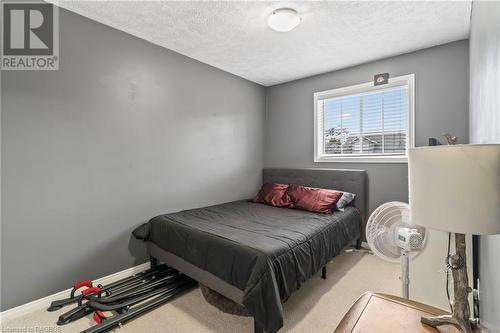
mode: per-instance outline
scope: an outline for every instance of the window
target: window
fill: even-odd
[[[414,106],[414,74],[389,79],[389,84],[378,86],[368,83],[316,93],[314,95],[315,129],[315,162],[407,162],[407,149],[414,146],[413,110]]]

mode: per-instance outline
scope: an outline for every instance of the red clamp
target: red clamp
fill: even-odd
[[[88,288],[92,287],[93,283],[91,280],[85,280],[83,281],[82,281],[75,283],[73,289],[76,290],[82,287],[88,287]]]
[[[86,296],[93,294],[99,295],[99,294],[101,291],[101,289],[97,287],[94,287],[90,288],[83,290],[81,295],[78,301],[78,306],[81,306],[84,298],[86,298]]]
[[[71,292],[70,298],[74,298],[74,295],[77,290],[83,287],[87,287],[88,288],[92,287],[93,283],[91,280],[86,280],[82,281],[75,283]]]
[[[103,312],[100,310],[98,310],[93,313],[93,319],[97,324],[101,324],[103,321],[107,319]]]
[[[86,289],[82,291],[82,294],[84,297],[90,294],[99,294],[101,290],[100,288],[96,287],[93,287]]]

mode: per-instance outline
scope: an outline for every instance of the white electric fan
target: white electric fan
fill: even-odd
[[[386,203],[379,207],[371,214],[366,227],[366,236],[369,247],[375,254],[386,261],[395,263],[399,261],[401,266],[402,293],[404,298],[409,298],[409,259],[418,255],[424,248],[426,239],[426,231],[424,227],[417,225],[411,223],[409,216],[409,204],[395,201]]]

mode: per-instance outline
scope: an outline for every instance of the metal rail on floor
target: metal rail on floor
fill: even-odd
[[[150,269],[112,283],[105,286],[100,285],[96,286],[89,280],[81,281],[75,284],[68,298],[52,302],[51,306],[46,310],[54,311],[72,303],[77,303],[76,307],[59,316],[57,324],[64,325],[92,313],[97,324],[82,332],[89,333],[106,332],[140,315],[161,305],[197,285],[196,281],[166,265],[158,265],[155,261]],[[115,311],[116,315],[106,316],[102,311]],[[81,291],[80,295],[75,294]]]

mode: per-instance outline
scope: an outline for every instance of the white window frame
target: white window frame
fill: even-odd
[[[408,159],[408,149],[415,146],[415,74],[409,74],[407,75],[390,78],[388,84],[376,86],[371,82],[364,83],[335,89],[331,90],[314,93],[314,162],[338,162],[355,163],[359,162],[366,163],[407,163]],[[382,153],[376,154],[322,154],[323,149],[322,136],[320,139],[319,134],[324,132],[323,127],[323,123],[320,123],[320,112],[324,111],[318,107],[318,101],[326,99],[334,98],[382,90],[403,85],[408,85],[408,97],[407,134],[406,149],[404,154],[386,154]]]

